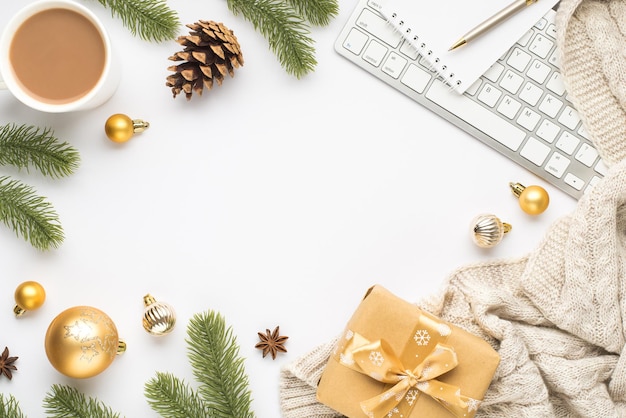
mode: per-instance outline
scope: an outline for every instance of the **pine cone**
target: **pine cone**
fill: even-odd
[[[168,58],[173,61],[184,61],[186,62],[168,67],[168,70],[176,72],[167,77],[166,85],[171,88],[174,98],[181,92],[185,93],[187,100],[190,100],[193,92],[201,95],[205,86],[209,91],[213,86],[214,79],[220,86],[226,74],[234,78],[234,69],[243,65],[243,56],[238,42],[233,32],[221,23],[201,20],[195,23],[186,26],[192,30],[189,35],[178,37],[177,42],[185,47],[183,51],[179,52]]]

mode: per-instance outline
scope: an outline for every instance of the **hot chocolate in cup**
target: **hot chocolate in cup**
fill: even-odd
[[[89,9],[70,0],[40,0],[23,8],[12,17],[0,36],[0,87],[8,89],[19,101],[36,110],[55,113],[84,110],[96,107],[107,101],[114,93],[119,83],[119,68],[113,57],[110,40],[101,22]]]

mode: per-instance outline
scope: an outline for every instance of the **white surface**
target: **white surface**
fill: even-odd
[[[178,11],[183,24],[205,18],[223,22],[234,31],[242,47],[246,64],[221,86],[188,102],[182,96],[174,100],[165,84],[169,56],[180,49],[176,42],[151,43],[135,38],[95,0],[83,2],[103,19],[122,58],[122,82],[112,99],[96,110],[64,115],[45,114],[28,109],[4,92],[0,96],[0,121],[50,126],[60,138],[73,144],[81,153],[82,167],[71,177],[55,180],[1,166],[0,170],[31,185],[50,200],[60,215],[66,239],[60,249],[41,253],[0,224],[3,293],[0,299],[0,348],[7,346],[18,359],[13,381],[0,377],[0,392],[15,395],[28,417],[44,416],[42,401],[52,384],[68,384],[101,401],[126,417],[155,417],[144,396],[144,384],[159,371],[169,371],[194,384],[186,352],[186,325],[193,314],[212,309],[221,312],[237,337],[249,377],[255,413],[260,418],[279,417],[279,368],[339,333],[367,288],[377,282],[410,302],[437,291],[449,273],[464,265],[497,258],[520,257],[535,249],[554,220],[573,211],[576,202],[353,65],[334,52],[333,43],[355,2],[340,0],[340,14],[328,27],[313,29],[318,65],[315,72],[299,80],[285,73],[261,35],[247,21],[230,13],[225,1],[173,0],[168,4]],[[129,349],[102,374],[87,380],[72,380],[57,373],[48,362],[44,349],[44,335],[51,320],[65,308],[90,304],[110,314]],[[159,340],[142,329],[142,297],[147,293],[176,307],[179,322],[173,333]],[[514,227],[500,245],[490,250],[481,250],[470,241],[470,220],[483,212],[494,213]],[[102,126],[109,115],[120,112],[150,121],[152,127],[123,146],[107,140]],[[552,196],[548,211],[536,218],[523,213],[509,189],[509,181],[544,185]],[[17,320],[12,314],[14,288],[25,279],[42,282],[48,295],[45,305]],[[258,332],[279,325],[289,351],[273,361],[254,348]],[[1,28],[21,2],[10,2],[0,17]]]

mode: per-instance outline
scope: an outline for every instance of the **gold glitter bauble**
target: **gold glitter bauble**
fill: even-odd
[[[46,298],[46,292],[42,285],[34,281],[27,281],[19,284],[15,291],[14,296],[16,304],[14,308],[14,314],[18,317],[22,315],[27,311],[35,310],[42,306]]]
[[[149,333],[156,336],[162,336],[171,332],[175,326],[176,320],[176,315],[174,309],[169,304],[155,300],[149,293],[148,295],[144,296],[144,303],[143,328]]]
[[[125,343],[119,339],[117,328],[109,316],[100,310],[89,306],[76,306],[61,312],[49,325],[45,338],[45,348],[48,359],[54,368],[64,375],[74,378],[87,378],[95,376],[104,371],[113,361],[117,355],[123,353],[126,347]]]

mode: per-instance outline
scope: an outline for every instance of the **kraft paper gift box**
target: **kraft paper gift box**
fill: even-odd
[[[317,390],[317,397],[320,402],[351,418],[385,417],[422,418],[452,418],[456,417],[473,418],[490,384],[500,360],[498,353],[484,340],[458,327],[421,310],[417,306],[399,298],[377,284],[369,289],[348,323],[320,379]]]

